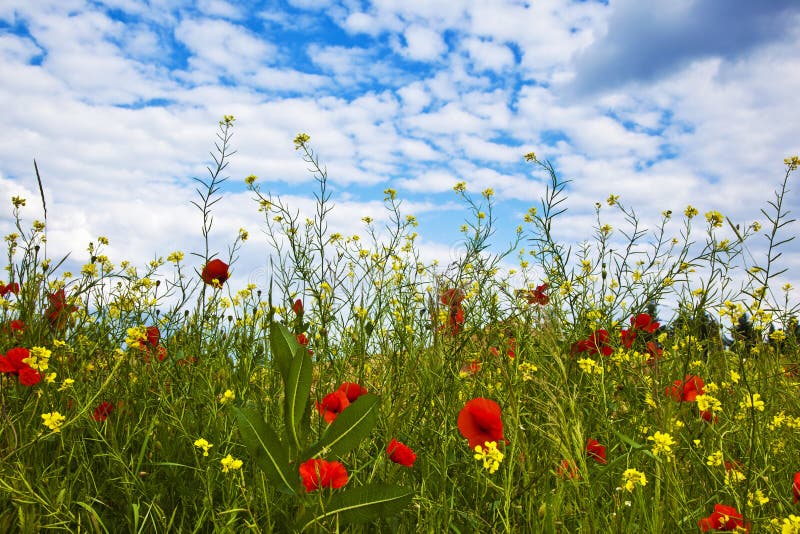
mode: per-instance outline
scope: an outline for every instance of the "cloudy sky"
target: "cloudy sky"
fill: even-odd
[[[25,218],[41,217],[32,162],[36,158],[45,185],[51,257],[71,252],[75,261],[85,260],[87,242],[108,235],[110,260],[130,259],[139,265],[173,250],[200,251],[200,214],[189,202],[195,198],[193,176],[203,177],[220,117],[235,115],[234,155],[227,173],[230,179],[215,214],[214,244],[221,253],[243,226],[251,232],[239,265],[252,276],[267,255],[262,219],[242,180],[255,173],[264,189],[284,196],[290,205],[307,211],[315,184],[291,142],[297,132],[307,132],[327,169],[335,203],[332,226],[348,234],[358,232],[362,215],[381,220],[383,189],[396,188],[407,213],[418,216],[424,253],[450,262],[466,212],[451,188],[462,179],[476,196],[488,186],[495,190],[500,220],[497,240],[502,244],[544,191],[544,177],[522,158],[529,151],[551,161],[562,176],[570,180],[568,210],[555,234],[568,243],[590,239],[594,203],[614,192],[650,224],[667,208],[679,213],[691,202],[702,212],[716,209],[744,225],[763,218],[759,211],[784,176],[783,159],[800,151],[800,3],[793,0],[619,0],[610,2],[557,0],[241,0],[3,0],[0,4],[0,221],[4,235],[12,230],[10,197],[18,193],[29,200]],[[789,249],[784,266],[800,268],[800,246]],[[795,184],[787,200],[794,213],[800,212],[800,188]]]

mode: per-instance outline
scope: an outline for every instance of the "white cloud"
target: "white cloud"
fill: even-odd
[[[405,47],[401,51],[404,55],[413,60],[422,61],[433,61],[446,52],[448,47],[439,33],[427,27],[416,25],[411,25],[404,32]]]
[[[478,70],[489,70],[499,72],[514,65],[515,61],[514,54],[507,46],[480,39],[469,39],[463,44],[474,66]]]

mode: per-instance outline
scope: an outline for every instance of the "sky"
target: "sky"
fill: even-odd
[[[522,157],[530,151],[551,162],[561,177],[569,180],[567,210],[555,228],[555,237],[571,245],[591,239],[595,204],[616,193],[651,229],[665,209],[679,214],[690,203],[703,213],[716,209],[737,223],[766,222],[760,211],[784,177],[783,158],[800,153],[800,1],[595,0],[289,0],[228,2],[221,0],[2,0],[0,16],[0,231],[12,232],[11,195],[26,197],[25,221],[43,217],[32,160],[38,161],[47,203],[48,255],[80,264],[88,260],[87,244],[101,234],[111,240],[105,252],[117,265],[124,258],[139,266],[174,250],[199,251],[202,245],[194,177],[204,178],[221,116],[236,116],[232,156],[222,199],[215,207],[211,246],[223,255],[242,227],[249,232],[233,277],[263,286],[267,283],[265,223],[243,181],[250,174],[258,175],[260,186],[306,214],[312,209],[316,182],[291,141],[304,131],[326,168],[334,204],[330,227],[347,235],[364,232],[361,216],[384,222],[383,191],[392,187],[403,202],[403,212],[418,217],[422,257],[447,263],[457,258],[466,209],[451,189],[460,180],[477,199],[486,187],[495,190],[498,247],[509,241],[527,209],[543,195],[547,177]],[[800,243],[790,243],[781,259],[788,280],[800,287]],[[785,204],[797,215],[800,205],[797,183],[792,183]],[[750,251],[758,257],[765,239],[757,238]],[[608,212],[608,222],[617,225],[621,218]],[[669,227],[678,235],[680,217]]]

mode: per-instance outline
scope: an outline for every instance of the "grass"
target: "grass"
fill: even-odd
[[[798,160],[788,158],[785,178],[763,212],[765,224],[738,225],[714,211],[702,216],[689,206],[681,217],[665,212],[658,227],[646,230],[632,209],[613,196],[598,206],[593,240],[571,248],[553,239],[567,189],[550,164],[529,153],[525,158],[550,180],[541,205],[525,214],[514,243],[495,253],[492,190],[474,199],[460,183],[454,191],[465,203],[464,256],[448,266],[421,263],[414,218],[403,214],[395,190],[384,192],[389,223],[382,228],[366,217],[363,237],[343,236],[329,230],[326,218],[333,208],[324,170],[303,133],[294,142],[319,182],[316,213],[306,220],[280,199],[261,191],[255,177],[246,178],[274,252],[270,287],[230,290],[237,272],[218,269],[233,266],[246,232],[240,232],[223,259],[207,248],[216,203],[229,157],[234,118],[224,117],[208,178],[197,182],[205,248],[188,259],[179,251],[138,270],[126,262],[117,267],[103,253],[104,237],[88,246],[92,259],[76,277],[45,256],[46,223],[23,224],[24,199],[12,199],[17,231],[8,236],[8,284],[2,285],[0,349],[0,531],[183,532],[395,531],[400,532],[654,532],[749,528],[754,532],[800,532],[796,494],[800,493],[800,413],[797,308],[791,305],[789,286],[778,290],[780,249],[791,237],[783,200]],[[756,261],[747,245],[755,236],[767,236],[766,258]],[[394,438],[414,452],[394,459],[386,450]],[[615,230],[606,223],[608,209],[622,215],[627,226]],[[477,434],[488,437],[481,455],[467,445]]]

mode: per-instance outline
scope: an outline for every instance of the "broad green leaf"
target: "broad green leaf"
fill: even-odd
[[[320,450],[326,449],[329,454],[340,456],[356,448],[361,441],[368,435],[377,422],[379,407],[379,396],[372,394],[364,394],[342,411],[330,425],[317,444]]]
[[[343,491],[334,495],[324,509],[310,512],[303,517],[298,525],[298,530],[302,531],[327,518],[338,514],[340,523],[344,525],[362,523],[374,521],[382,517],[388,517],[398,514],[411,503],[412,494],[410,490],[401,487],[378,484],[370,484],[363,486]]]
[[[237,419],[241,437],[257,465],[264,471],[270,481],[277,486],[279,490],[296,493],[295,488],[300,477],[292,469],[289,463],[288,453],[283,447],[276,432],[263,418],[260,413],[255,410],[244,408],[233,408]]]
[[[285,325],[275,322],[271,324],[269,336],[271,357],[281,374],[284,384],[286,384],[293,359],[297,349],[300,345]]]
[[[296,448],[300,449],[299,428],[308,400],[311,388],[312,376],[312,363],[308,351],[301,346],[292,360],[286,384],[285,399],[285,414],[287,432]]]

